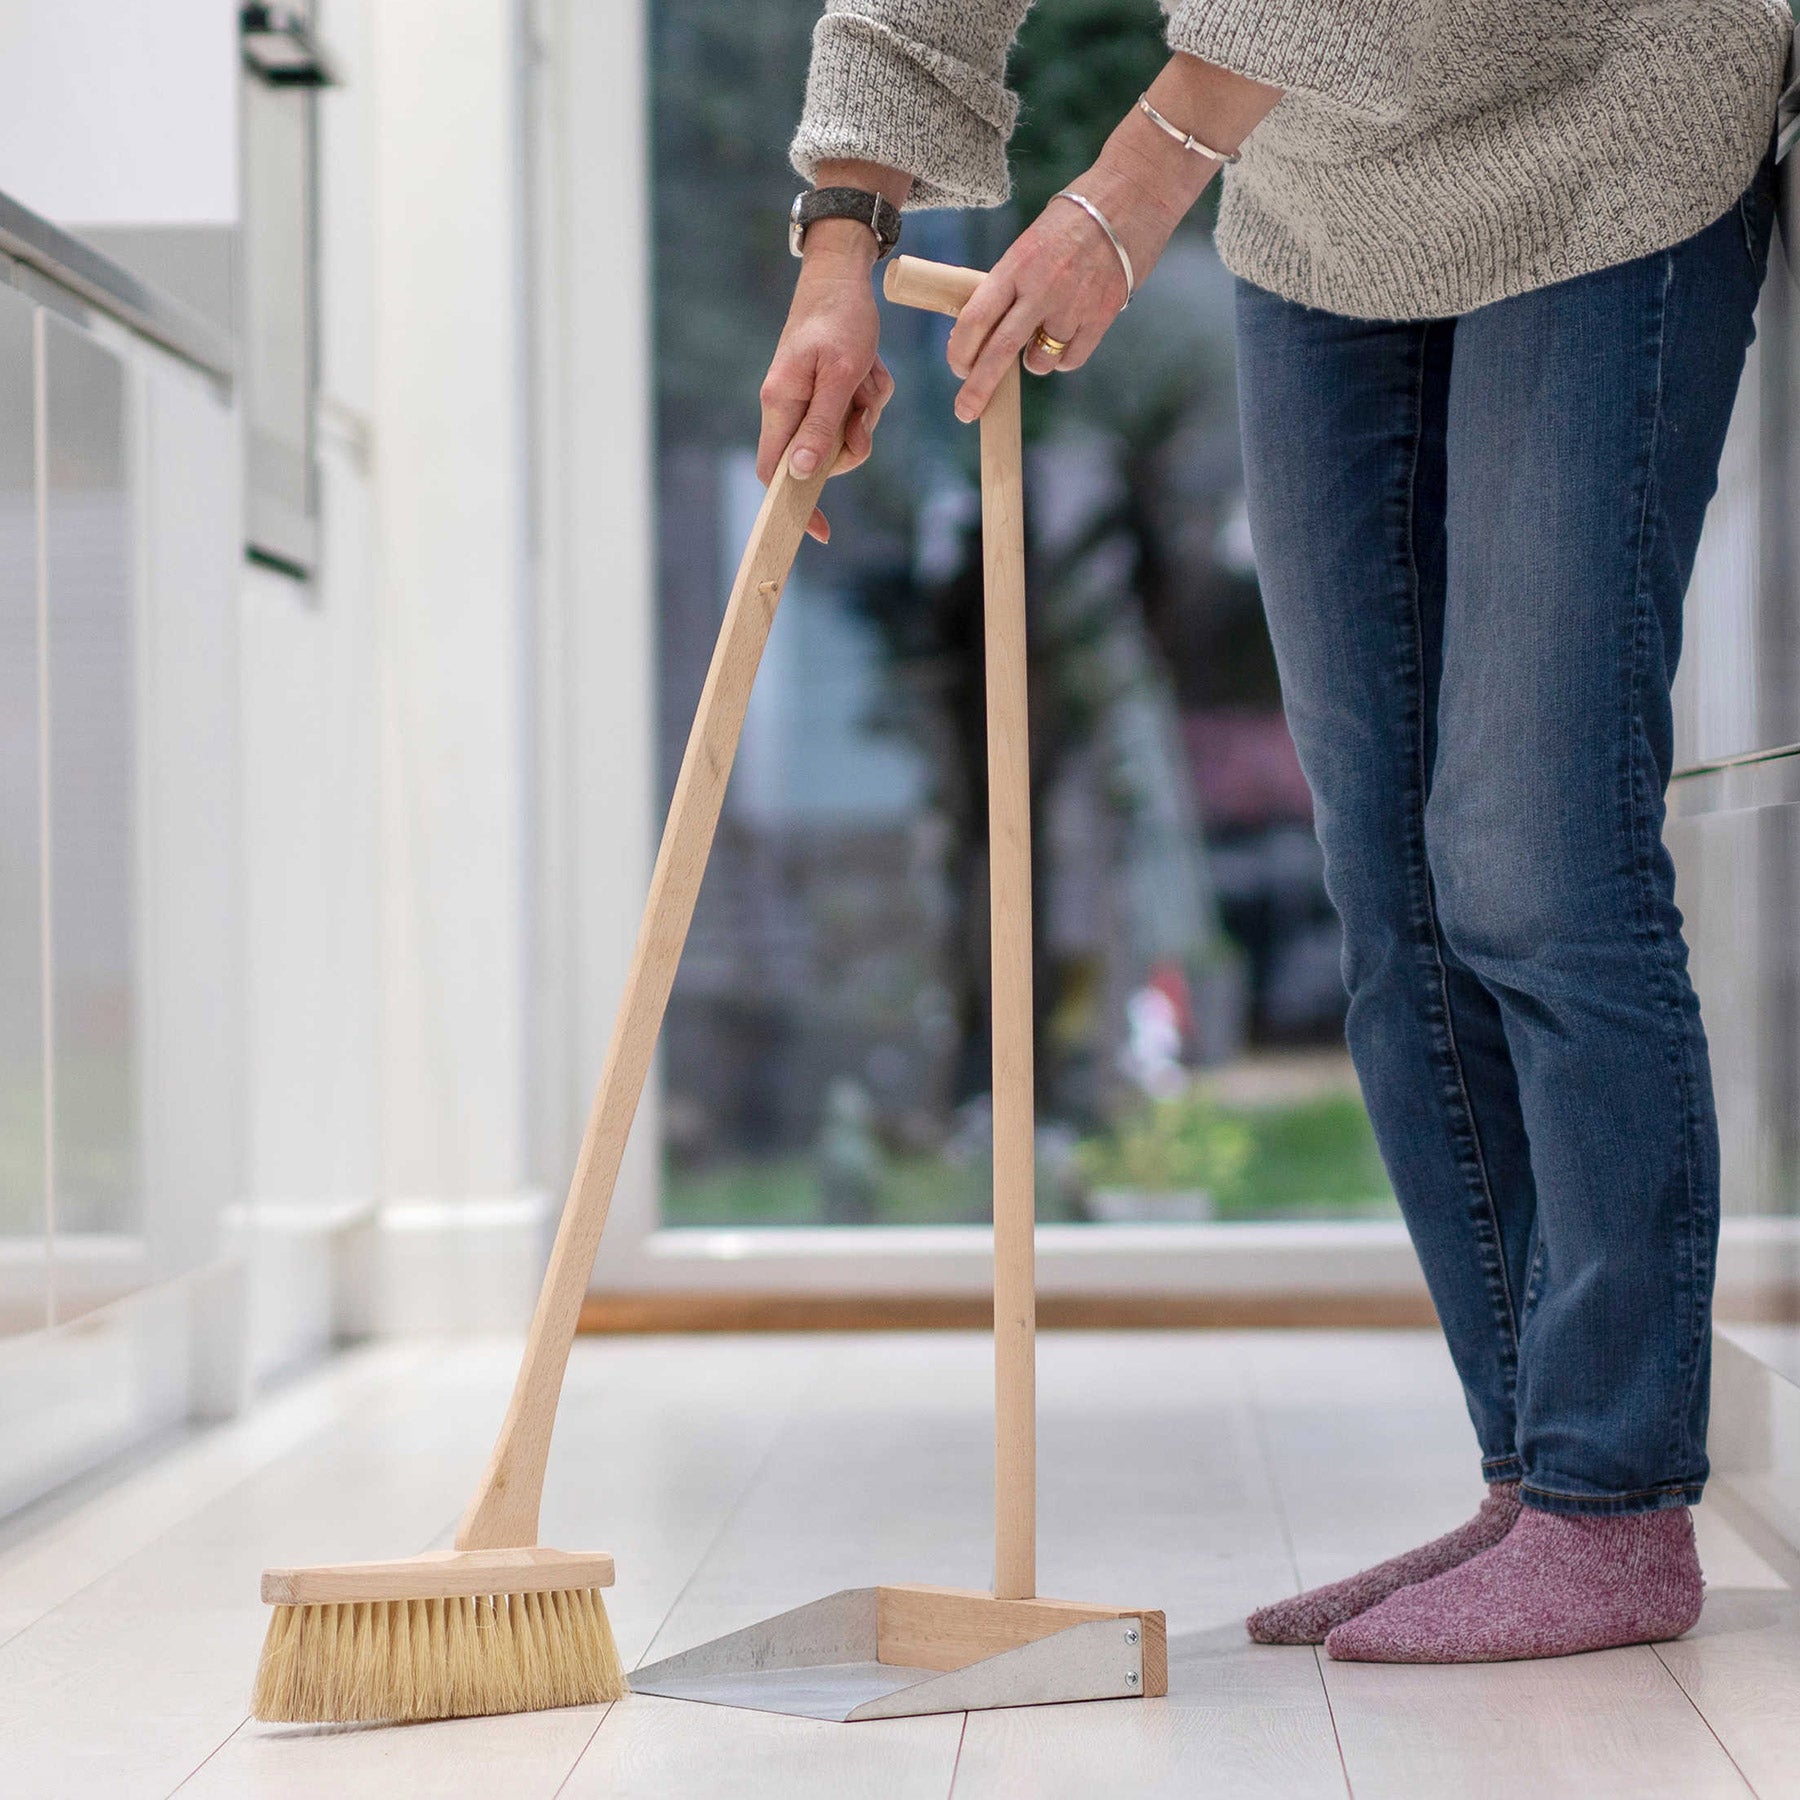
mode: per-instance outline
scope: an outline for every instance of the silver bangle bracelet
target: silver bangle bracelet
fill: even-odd
[[[1123,306],[1128,306],[1135,292],[1135,276],[1130,258],[1119,238],[1102,212],[1093,202],[1079,192],[1065,188],[1051,197],[1069,200],[1082,208],[1100,228],[1116,253],[1122,268],[1126,285],[1126,298]]]
[[[1241,152],[1220,151],[1184,131],[1163,115],[1152,105],[1147,94],[1140,95],[1137,106],[1155,126],[1178,142],[1186,150],[1227,165],[1238,163]]]

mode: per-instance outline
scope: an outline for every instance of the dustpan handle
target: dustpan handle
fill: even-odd
[[[996,1442],[995,1596],[1007,1600],[1035,1595],[1035,1220],[1031,827],[1019,363],[1015,360],[988,401],[980,421],[981,486],[989,817]],[[883,286],[891,301],[957,315],[983,279],[982,272],[900,256],[890,265]]]
[[[803,480],[791,476],[784,460],[766,492],[734,581],[667,817],[630,967],[512,1398],[497,1441],[455,1540],[460,1550],[534,1545],[543,1481],[562,1381],[631,1124],[644,1086],[711,846],[754,680],[784,584],[839,447],[835,442],[816,474]]]
[[[981,415],[981,476],[989,823],[996,1434],[996,1543],[994,1593],[1004,1600],[1035,1595],[1035,1375],[1033,953],[1030,786],[1020,420],[1020,364],[1014,360]]]

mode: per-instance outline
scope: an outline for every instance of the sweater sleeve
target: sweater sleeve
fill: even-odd
[[[794,168],[811,182],[822,159],[843,158],[873,161],[904,170],[915,177],[907,208],[999,205],[1010,193],[1005,147],[1017,119],[1018,97],[1005,86],[1005,59],[1030,0],[829,0],[815,28],[804,110],[788,152]]]
[[[1211,0],[1163,0],[1168,47],[1269,85],[1324,97],[1353,106],[1366,106],[1393,81],[1392,61],[1404,46],[1406,21],[1418,8],[1409,0]]]

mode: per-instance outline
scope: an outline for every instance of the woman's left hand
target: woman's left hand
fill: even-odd
[[[1100,226],[1076,202],[1054,198],[986,276],[961,312],[948,343],[948,364],[963,383],[954,408],[964,422],[978,418],[1009,365],[1023,352],[1025,369],[1039,375],[1081,367],[1130,297],[1118,254]],[[1180,221],[1222,164],[1203,144],[1234,149],[1281,98],[1281,90],[1176,51],[1145,96],[1174,126],[1174,137],[1135,105],[1120,122],[1089,169],[1066,185],[1099,208],[1130,257],[1136,286],[1142,287]],[[1056,355],[1031,342],[1038,329],[1067,347]],[[1180,141],[1186,131],[1204,132],[1204,141]]]
[[[948,341],[948,364],[964,383],[955,401],[956,416],[966,422],[977,419],[1010,363],[1024,351],[1024,368],[1039,376],[1083,365],[1126,303],[1128,289],[1118,255],[1100,227],[1081,207],[1068,199],[1053,199],[1029,228],[1016,239],[962,309]],[[1106,174],[1099,164],[1067,185],[1099,206],[1131,256],[1136,283],[1140,286],[1159,257],[1180,214],[1133,183]],[[1056,356],[1032,341],[1039,328],[1068,347]]]

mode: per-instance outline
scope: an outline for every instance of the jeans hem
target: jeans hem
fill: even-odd
[[[1518,1483],[1522,1481],[1523,1469],[1519,1458],[1515,1455],[1483,1458],[1481,1466],[1482,1479],[1488,1483]]]
[[[1622,1516],[1697,1505],[1702,1497],[1704,1482],[1682,1482],[1658,1488],[1618,1494],[1573,1494],[1539,1488],[1526,1481],[1521,1484],[1521,1502],[1535,1510],[1553,1513]]]

